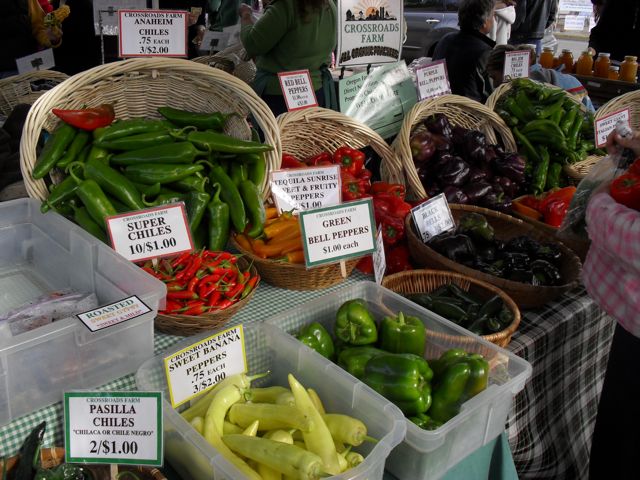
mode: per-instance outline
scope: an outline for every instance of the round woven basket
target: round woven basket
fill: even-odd
[[[369,146],[382,158],[380,168],[381,176],[387,182],[405,184],[401,160],[380,135],[367,126],[343,114],[332,110],[319,107],[315,107],[286,113],[279,116],[277,120],[282,147],[282,151],[300,158],[309,157],[326,151],[331,153],[341,146],[347,145],[352,148],[361,148]]]
[[[230,118],[225,127],[225,133],[238,138],[247,139],[251,137],[247,116],[263,131],[266,142],[275,148],[265,155],[268,171],[279,168],[281,160],[281,148],[276,120],[269,108],[246,83],[220,70],[187,60],[163,58],[144,58],[127,60],[102,65],[75,75],[40,97],[31,108],[25,123],[20,148],[22,173],[29,196],[43,200],[48,196],[45,180],[32,180],[31,173],[37,159],[36,148],[42,128],[51,133],[58,123],[58,119],[51,112],[52,108],[70,109],[95,106],[105,103],[113,103],[117,119],[124,119],[133,117],[160,118],[156,109],[162,105],[193,111],[209,112],[218,111],[225,113],[235,112],[239,114]],[[259,187],[265,199],[268,194],[267,179]]]
[[[66,74],[60,72],[49,70],[42,70],[9,77],[0,80],[0,114],[8,116],[16,105],[21,104],[31,104],[37,99],[44,94],[47,90],[35,90],[34,82],[41,81],[48,81],[52,84],[58,84],[69,78]]]
[[[421,129],[421,122],[428,117],[436,113],[443,113],[453,125],[478,130],[484,133],[489,143],[493,144],[500,143],[507,150],[516,152],[516,144],[509,128],[497,114],[479,102],[458,95],[446,95],[417,103],[405,117],[401,129],[392,146],[398,155],[402,163],[407,182],[408,193],[416,198],[427,198],[426,192],[418,176],[412,157],[410,145],[411,135]]]
[[[578,284],[581,270],[581,263],[578,257],[566,246],[547,233],[538,229],[532,225],[505,214],[474,206],[451,204],[451,209],[455,222],[466,212],[472,212],[484,215],[489,223],[494,228],[496,238],[505,241],[521,235],[525,235],[539,241],[557,243],[562,251],[560,271],[565,284],[558,286],[534,286],[497,277],[471,268],[453,261],[438,253],[422,242],[416,231],[411,216],[406,216],[406,229],[410,252],[413,259],[420,266],[441,270],[450,270],[493,285],[499,288],[512,298],[519,307],[524,309],[540,307],[555,299]]]
[[[443,285],[454,284],[480,299],[485,301],[496,295],[500,296],[506,306],[513,315],[513,321],[507,328],[494,334],[481,336],[486,340],[505,348],[511,340],[512,336],[519,326],[521,319],[520,311],[514,301],[504,292],[498,288],[486,282],[460,274],[451,272],[434,270],[413,270],[389,275],[383,279],[382,286],[402,295],[421,293],[430,293]],[[471,337],[465,336],[454,336],[434,331],[428,330],[427,337],[446,341],[453,344],[457,347],[463,347],[476,341]]]
[[[249,302],[259,285],[261,279],[260,277],[255,286],[247,296],[223,310],[209,312],[203,315],[196,316],[192,316],[172,314],[158,314],[155,320],[154,325],[157,330],[167,334],[185,336],[190,336],[205,331],[213,330],[221,327],[225,324]],[[243,271],[250,267],[250,276],[259,275],[255,265],[248,262],[245,257],[238,258],[238,265]]]
[[[256,72],[256,68],[255,64],[248,56],[241,44],[236,44],[212,55],[207,55],[194,58],[191,61],[208,65],[212,67],[220,69],[232,75],[249,84],[253,82]]]
[[[308,269],[302,264],[295,264],[274,260],[261,258],[243,248],[232,235],[230,240],[231,246],[252,262],[259,273],[263,281],[279,288],[304,291],[324,289],[340,283],[351,274],[359,259],[345,261],[345,277],[343,277],[340,264],[329,264]]]

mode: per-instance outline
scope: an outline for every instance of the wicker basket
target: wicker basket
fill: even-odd
[[[0,80],[0,114],[8,116],[16,105],[21,104],[31,104],[47,91],[34,91],[32,83],[39,80],[47,80],[53,83],[59,84],[69,77],[65,74],[60,72],[49,70],[42,70],[9,77]]]
[[[243,248],[232,235],[230,242],[232,247],[251,261],[259,273],[263,281],[279,288],[305,291],[326,289],[339,283],[346,279],[342,275],[340,264],[329,264],[308,269],[302,264],[295,264],[261,258]],[[345,261],[346,276],[348,277],[356,266],[358,259]]]
[[[453,125],[482,131],[486,136],[489,143],[501,143],[506,150],[515,151],[516,145],[510,130],[500,117],[494,112],[479,102],[458,95],[446,95],[432,99],[420,102],[415,105],[405,117],[401,129],[392,146],[402,161],[410,195],[419,198],[426,198],[427,194],[419,178],[411,155],[410,140],[411,136],[416,130],[420,130],[419,124],[426,118],[435,113],[443,113]]]
[[[559,286],[534,286],[501,278],[481,272],[453,261],[442,255],[424,244],[416,232],[411,216],[406,217],[406,229],[410,252],[415,262],[420,266],[442,270],[450,270],[491,284],[501,289],[514,300],[519,307],[524,309],[540,307],[553,300],[578,284],[581,270],[581,263],[578,257],[568,248],[553,237],[529,224],[505,214],[474,206],[452,204],[451,209],[455,221],[466,212],[480,213],[485,216],[494,229],[496,237],[501,240],[508,240],[519,235],[526,235],[539,241],[550,241],[558,244],[562,252],[562,257],[560,269],[562,276],[566,283]]]
[[[519,326],[521,319],[520,311],[515,303],[505,292],[490,284],[467,276],[452,272],[432,270],[414,270],[412,271],[401,272],[385,277],[382,282],[382,286],[402,295],[420,293],[429,293],[443,285],[454,284],[473,295],[482,300],[487,300],[496,295],[500,296],[507,307],[513,314],[513,321],[507,328],[494,334],[481,336],[486,340],[505,348],[511,340],[512,336]],[[453,336],[434,331],[428,331],[428,337],[447,341],[463,348],[465,344],[476,343],[472,337],[462,336]]]
[[[226,133],[241,138],[250,139],[249,125],[243,117],[251,115],[253,120],[264,133],[266,143],[274,146],[274,150],[266,153],[267,167],[270,171],[279,168],[281,160],[280,142],[275,118],[268,107],[247,84],[220,70],[187,60],[162,58],[143,58],[126,60],[99,66],[71,77],[61,84],[43,95],[35,102],[26,119],[20,148],[22,172],[29,196],[43,200],[48,194],[45,181],[32,179],[31,172],[36,162],[36,147],[42,128],[51,132],[59,121],[51,112],[52,108],[80,108],[84,105],[90,107],[105,103],[113,103],[118,120],[134,117],[159,118],[157,107],[168,106],[195,111],[209,111],[236,112],[241,115],[231,117],[225,128]],[[259,187],[265,198],[269,193],[266,179]]]
[[[249,302],[258,286],[261,279],[260,277],[252,291],[243,299],[223,310],[210,312],[199,316],[192,316],[172,314],[158,314],[154,323],[157,330],[167,334],[185,336],[190,336],[201,332],[208,331],[220,328],[225,324]],[[244,257],[238,258],[238,266],[243,270],[249,269],[249,263]],[[257,275],[258,271],[253,263],[250,267],[251,276]]]
[[[280,115],[277,120],[279,128],[282,151],[300,158],[304,158],[327,151],[332,152],[341,146],[347,145],[353,148],[361,148],[369,145],[382,159],[380,167],[382,177],[385,181],[405,184],[401,161],[381,136],[367,126],[341,113],[319,107],[314,107],[287,113]]]
[[[232,75],[249,84],[253,82],[256,72],[256,67],[254,62],[248,56],[245,50],[240,43],[212,55],[196,57],[192,61],[208,65],[212,67],[220,69]]]

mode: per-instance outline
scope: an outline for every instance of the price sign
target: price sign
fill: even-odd
[[[411,212],[414,223],[424,243],[428,242],[432,237],[455,228],[455,223],[450,209],[448,203],[444,194],[440,194],[413,208]]]
[[[566,15],[564,19],[564,31],[580,31],[584,30],[586,17],[577,15]]]
[[[375,280],[378,285],[381,285],[386,269],[386,261],[383,241],[382,228],[381,224],[378,228],[378,233],[376,239],[376,249],[372,256],[373,261],[373,265]]]
[[[505,81],[515,78],[525,78],[529,76],[530,51],[526,50],[518,51],[506,52],[504,69],[503,74]]]
[[[143,315],[152,310],[135,295],[119,301],[98,308],[90,311],[75,315],[82,322],[93,332],[100,330]]]
[[[307,267],[330,263],[345,259],[369,254],[375,252],[375,224],[373,214],[373,204],[371,199],[367,199],[300,213],[300,219],[305,259]]]
[[[129,260],[135,262],[154,258],[170,256],[192,250],[193,244],[183,202],[170,205],[142,210],[110,217],[106,219],[108,231],[113,249]]]
[[[128,57],[160,56],[177,57],[187,57],[187,21],[189,13],[185,11],[151,10],[118,10],[119,20],[119,57]]]
[[[623,123],[630,128],[630,112],[628,108],[626,108],[612,113],[600,119],[595,122],[595,136],[597,147],[602,147],[606,145],[607,138],[616,127],[619,121]]]
[[[186,402],[196,396],[210,389],[216,384],[229,376],[247,371],[244,336],[242,325],[238,325],[204,339],[165,358],[164,363],[171,403],[174,408]]]
[[[318,106],[309,72],[309,70],[299,70],[301,71],[283,72],[278,73],[278,77],[286,104],[288,112],[310,107]]]
[[[327,206],[338,205],[341,201],[341,189],[340,168],[339,164],[333,166],[279,170],[271,173],[271,190],[274,201],[279,212],[295,210],[298,212]]]
[[[431,98],[451,93],[451,90],[445,60],[440,60],[416,69],[419,96],[420,100]]]
[[[53,50],[49,48],[27,56],[16,59],[16,63],[19,74],[27,73],[29,72],[49,69],[55,66],[55,62]]]
[[[162,466],[163,460],[162,392],[64,392],[65,443],[65,462],[70,463],[116,463],[120,464]]]

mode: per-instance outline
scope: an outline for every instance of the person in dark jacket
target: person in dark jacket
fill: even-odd
[[[491,83],[486,70],[487,59],[496,43],[486,35],[492,30],[494,18],[494,0],[462,0],[459,7],[458,15],[460,30],[444,36],[438,44],[434,52],[433,60],[445,59],[451,86],[452,93],[470,98],[484,103],[491,92]]]
[[[606,52],[611,54],[611,59],[622,61],[626,55],[640,56],[640,0],[608,0],[602,7],[600,17],[596,25],[590,32],[589,45],[596,53]]]
[[[159,0],[159,8],[163,10],[186,10],[190,12],[197,11],[199,15],[190,14],[188,17],[188,37],[187,42],[188,58],[193,58],[198,56],[198,47],[205,30],[205,14],[207,10],[207,0]]]
[[[516,19],[512,27],[509,43],[514,45],[519,44],[530,44],[536,46],[536,54],[539,56],[541,52],[543,38],[545,29],[552,25],[556,17],[558,6],[558,0],[518,0],[516,4]]]
[[[64,42],[54,51],[55,63],[55,69],[71,75],[87,70],[100,64],[100,46],[99,37],[95,35],[93,5],[92,0],[66,0],[65,4],[69,6],[72,13],[64,22]],[[56,1],[53,6],[58,9],[60,2]]]

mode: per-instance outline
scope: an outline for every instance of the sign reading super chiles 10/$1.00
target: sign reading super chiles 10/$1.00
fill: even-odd
[[[153,10],[118,10],[119,20],[119,57],[128,57],[159,56],[182,57],[187,57],[187,12],[183,11]]]
[[[338,66],[350,66],[389,63],[397,62],[400,58],[403,33],[403,0],[338,0],[338,48],[336,57]]]

